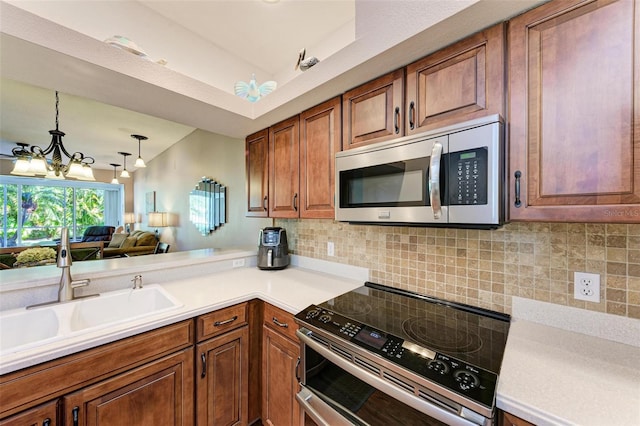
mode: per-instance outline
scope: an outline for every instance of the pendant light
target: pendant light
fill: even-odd
[[[131,155],[131,153],[125,152],[118,152],[118,154],[122,155],[124,159],[123,165],[124,164],[123,170],[120,175],[121,178],[130,178],[130,175],[126,168],[126,158]]]
[[[111,184],[119,184],[119,182],[117,178],[117,170],[116,170],[120,165],[121,164],[111,163],[110,164],[112,167],[113,165],[114,171],[113,178],[111,182]]]
[[[147,140],[148,138],[147,137],[142,135],[132,134],[131,137],[138,140],[139,150],[139,154],[137,159],[135,163],[135,167],[142,168],[146,167],[146,165],[144,161],[141,156],[141,151],[140,144],[142,140]]]
[[[80,180],[95,180],[90,166],[95,162],[93,158],[86,156],[80,152],[69,153],[63,145],[62,139],[66,134],[59,130],[59,95],[57,90],[55,93],[55,130],[50,130],[49,132],[52,138],[50,144],[44,149],[36,145],[34,145],[27,149],[28,145],[22,144],[12,150],[13,155],[18,159],[11,174],[26,176],[42,176],[55,179],[74,178]],[[63,154],[69,159],[68,164],[63,163]],[[51,159],[45,158],[51,153]]]

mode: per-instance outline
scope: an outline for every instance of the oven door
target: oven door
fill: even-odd
[[[301,390],[296,397],[301,408],[302,414],[320,426],[353,425],[363,426],[367,425],[376,426],[400,424],[407,425],[415,424],[432,426],[449,425],[472,426],[492,426],[492,420],[472,412],[467,411],[458,406],[450,406],[433,398],[434,403],[423,400],[398,388],[398,386],[388,382],[338,355],[299,330],[297,334],[301,341]]]

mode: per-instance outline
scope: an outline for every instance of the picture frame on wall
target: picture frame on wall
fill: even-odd
[[[150,191],[145,194],[145,210],[147,214],[151,213],[156,211],[156,192],[154,191]]]

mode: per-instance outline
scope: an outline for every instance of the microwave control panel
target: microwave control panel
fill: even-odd
[[[449,205],[486,205],[488,189],[487,187],[488,177],[488,151],[486,147],[449,153],[449,188]]]

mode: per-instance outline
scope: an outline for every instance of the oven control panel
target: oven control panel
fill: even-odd
[[[296,317],[302,324],[306,323],[340,338],[346,341],[344,346],[348,349],[350,345],[356,345],[408,370],[489,407],[493,407],[497,377],[494,373],[479,368],[447,355],[437,352],[368,326],[325,309],[313,305],[299,313]]]

